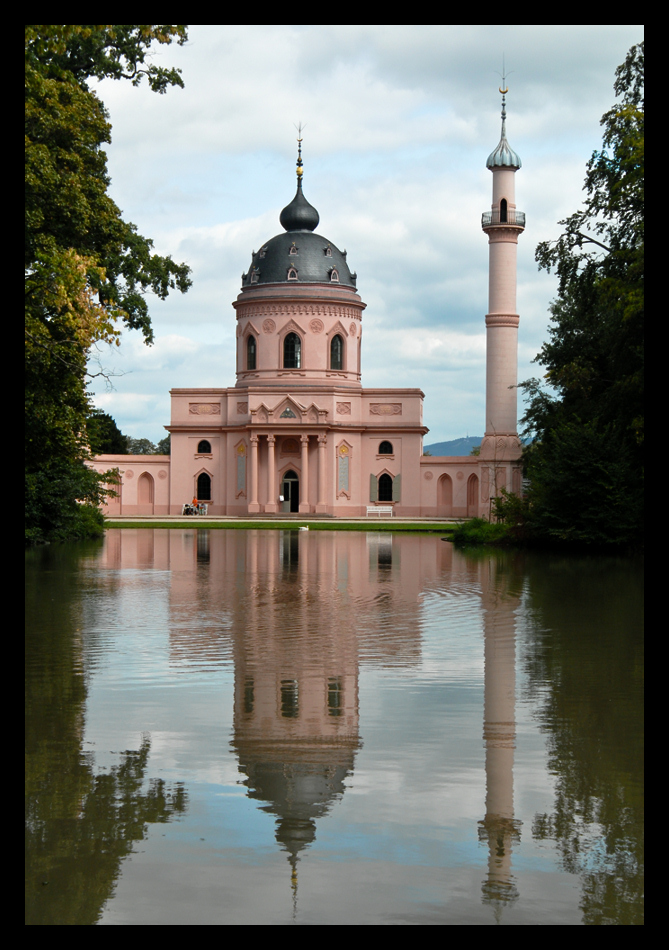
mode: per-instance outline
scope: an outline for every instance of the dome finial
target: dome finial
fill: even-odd
[[[298,144],[298,156],[296,164],[296,172],[298,181],[298,185],[300,183],[303,175],[303,164],[301,154],[301,145],[303,140],[301,136],[303,129],[305,128],[300,121],[297,127],[298,132],[298,136],[297,140]]]
[[[303,163],[301,153],[302,133],[305,126],[300,122],[297,127],[298,133],[298,156],[296,164],[297,184],[297,191],[293,200],[281,211],[280,222],[285,231],[300,230],[314,231],[319,222],[319,215],[317,211],[304,197],[302,189]]]

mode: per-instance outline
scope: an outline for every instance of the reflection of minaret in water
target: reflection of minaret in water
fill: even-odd
[[[310,846],[316,837],[316,819],[323,817],[344,793],[346,777],[353,771],[355,753],[361,744],[358,731],[358,660],[354,626],[342,621],[336,610],[324,614],[318,600],[307,597],[309,570],[320,576],[337,576],[337,563],[328,563],[334,556],[334,547],[316,543],[323,540],[288,531],[276,534],[277,543],[254,551],[255,564],[246,564],[248,588],[252,594],[247,603],[249,609],[243,638],[235,637],[234,747],[250,798],[264,802],[262,810],[276,816],[275,838],[289,858],[294,917],[296,915],[299,853]],[[267,592],[264,600],[252,595],[263,586]]]
[[[497,564],[491,559],[486,566],[491,572],[489,583],[483,582],[484,626],[484,721],[483,734],[486,750],[486,818],[479,823],[479,839],[488,844],[488,875],[482,886],[483,902],[491,904],[495,909],[495,915],[499,923],[503,906],[518,899],[518,894],[511,872],[511,847],[520,840],[520,822],[514,819],[513,790],[513,773],[515,738],[515,612],[518,602],[516,595],[504,589],[504,579],[497,577]]]

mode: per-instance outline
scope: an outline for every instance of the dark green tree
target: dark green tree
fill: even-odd
[[[93,409],[87,418],[87,428],[90,450],[93,455],[110,454],[128,454],[128,437],[122,434],[115,421],[110,415],[99,409]]]
[[[88,78],[129,78],[135,85],[145,77],[153,90],[163,93],[169,85],[183,85],[179,73],[145,62],[152,43],[186,42],[185,26],[134,26],[30,25],[25,28],[26,212],[25,271],[26,329],[26,538],[35,541],[81,536],[100,530],[101,520],[97,513],[105,479],[85,467],[91,451],[87,421],[92,409],[87,390],[87,356],[95,342],[117,342],[122,326],[140,329],[149,344],[153,337],[145,294],[150,291],[163,300],[173,288],[185,292],[190,285],[189,267],[152,253],[152,241],[138,234],[108,195],[109,179],[103,145],[110,140],[110,127],[103,104],[87,84]]]
[[[535,254],[540,267],[558,273],[558,297],[551,306],[549,337],[536,359],[554,393],[548,393],[537,379],[522,383],[530,401],[523,421],[535,440],[524,452],[525,473],[529,480],[533,524],[540,536],[574,542],[611,545],[638,541],[641,533],[643,480],[644,238],[644,47],[642,43],[630,49],[624,64],[617,69],[614,89],[619,101],[603,117],[603,149],[594,153],[587,166],[584,208],[560,223],[566,229],[557,241],[540,243]]]

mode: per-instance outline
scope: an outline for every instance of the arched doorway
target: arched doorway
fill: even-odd
[[[389,474],[385,473],[378,478],[378,502],[388,502],[393,501],[393,479]]]
[[[299,512],[299,479],[297,474],[294,470],[290,469],[285,472],[282,479],[280,494],[284,497],[281,506],[281,512]]]
[[[479,480],[477,476],[473,474],[469,477],[467,484],[467,513],[468,517],[478,517]]]
[[[439,480],[437,488],[437,517],[448,517],[453,515],[453,483],[451,477],[447,474],[443,474]]]
[[[140,476],[138,480],[137,492],[138,510],[139,514],[154,514],[154,481],[152,476],[148,473],[144,472]]]

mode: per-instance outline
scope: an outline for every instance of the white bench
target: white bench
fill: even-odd
[[[366,507],[366,514],[368,518],[372,514],[378,514],[379,518],[382,515],[388,515],[393,516],[393,506],[386,505],[388,506],[371,505]]]

